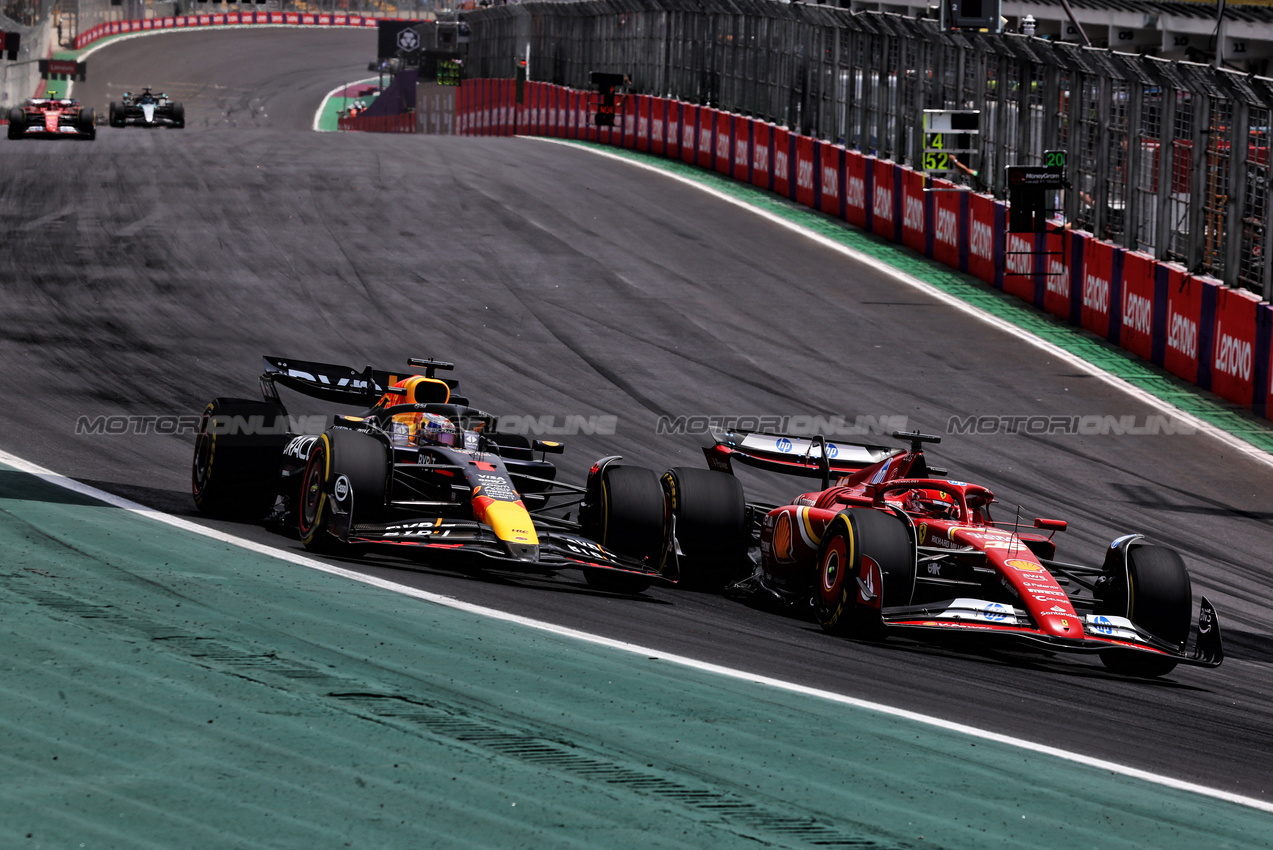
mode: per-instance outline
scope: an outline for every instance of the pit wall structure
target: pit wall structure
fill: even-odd
[[[378,18],[356,14],[249,11],[219,12],[107,22],[99,24],[78,35],[75,40],[75,49],[81,49],[103,38],[120,34],[158,30],[224,26],[265,25],[340,27],[377,27]]]
[[[1247,291],[1228,288],[1218,281],[1070,229],[1053,235],[1007,233],[1007,204],[925,175],[903,165],[809,137],[763,121],[671,99],[642,95],[623,96],[614,128],[593,125],[597,94],[539,82],[525,82],[521,104],[516,101],[516,81],[505,79],[466,79],[457,93],[456,120],[459,134],[491,136],[532,135],[597,142],[680,160],[746,182],[848,222],[978,278],[1074,325],[1088,330],[1193,384],[1268,419],[1273,403],[1273,308]]]

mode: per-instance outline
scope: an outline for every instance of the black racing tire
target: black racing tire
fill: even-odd
[[[323,553],[348,552],[348,546],[328,531],[333,501],[345,504],[357,522],[369,523],[379,521],[386,515],[390,469],[390,455],[386,445],[370,434],[342,428],[331,428],[313,442],[303,475],[296,511],[300,540],[308,550]]]
[[[175,128],[184,128],[185,124],[184,105],[178,101],[171,104],[171,115]]]
[[[12,140],[20,139],[25,131],[26,123],[26,116],[24,111],[19,107],[14,107],[9,110],[8,117],[7,137]]]
[[[658,477],[652,470],[643,467],[610,465],[604,470],[600,484],[599,504],[590,522],[585,523],[584,534],[613,552],[644,561],[651,567],[661,568],[667,545],[666,500]],[[611,592],[634,594],[642,592],[653,583],[650,577],[599,568],[584,568],[584,577],[590,587]]]
[[[94,109],[90,108],[85,108],[80,110],[77,123],[77,127],[83,136],[89,140],[94,140],[96,136],[96,114]]]
[[[279,488],[283,450],[288,442],[286,409],[279,403],[218,397],[208,404],[202,416],[196,441],[192,470],[192,494],[198,510],[211,516],[245,520],[262,520],[273,507]]]
[[[1191,629],[1192,613],[1192,593],[1190,577],[1181,557],[1176,551],[1164,546],[1132,543],[1128,548],[1125,571],[1120,562],[1112,570],[1107,563],[1106,581],[1101,584],[1101,608],[1103,612],[1126,617],[1138,626],[1180,650],[1184,649]],[[1177,667],[1176,659],[1140,651],[1104,650],[1099,655],[1106,669],[1118,674],[1146,678],[1162,676]]]
[[[108,124],[112,127],[121,127],[125,126],[125,108],[118,102],[112,102],[109,104],[108,117]]]
[[[905,521],[891,514],[880,510],[856,508],[844,510],[834,518],[824,534],[817,559],[813,594],[815,615],[822,629],[833,634],[881,641],[888,635],[879,609],[909,604],[914,591],[916,570],[914,546]],[[858,585],[859,577],[874,590],[874,600],[865,601]],[[869,569],[872,562],[879,572]]]
[[[747,574],[747,551],[750,540],[743,487],[736,477],[730,474],[706,469],[677,467],[667,470],[661,479],[675,523],[674,532],[681,553],[678,557],[679,575],[678,586],[713,591],[721,590],[731,579]]]

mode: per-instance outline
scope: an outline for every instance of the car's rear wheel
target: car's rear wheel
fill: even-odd
[[[1110,552],[1098,590],[1102,613],[1125,616],[1138,626],[1180,651],[1184,649],[1191,628],[1192,594],[1190,577],[1180,555],[1168,547],[1132,541],[1124,544],[1127,550],[1125,555],[1117,548]],[[1119,674],[1141,677],[1154,677],[1166,674],[1178,665],[1176,659],[1141,651],[1112,649],[1100,652],[1100,657],[1107,669]]]
[[[14,107],[9,110],[8,119],[7,137],[12,140],[21,138],[25,130],[26,124],[26,119],[25,112],[19,107]]]
[[[695,589],[720,590],[730,579],[745,573],[749,536],[746,521],[746,505],[742,485],[733,475],[706,469],[677,467],[664,472],[662,480],[675,521],[674,530],[680,553],[677,559],[679,570],[679,585]]]
[[[108,124],[112,127],[120,127],[124,126],[124,107],[118,102],[112,102],[109,104],[108,117]]]
[[[650,469],[633,466],[607,466],[603,471],[597,496],[598,501],[584,525],[584,533],[610,551],[643,561],[651,568],[661,568],[666,551],[666,501],[657,475]],[[634,594],[646,590],[652,583],[652,579],[645,576],[598,568],[586,568],[582,570],[589,586],[606,591]]]
[[[192,467],[192,495],[200,512],[219,517],[254,520],[264,518],[274,504],[278,492],[283,450],[287,441],[287,416],[282,404],[250,400],[217,398],[204,411],[197,436]]]
[[[182,103],[174,102],[171,109],[171,116],[175,127],[180,128],[184,128],[185,124],[185,120],[184,107]]]
[[[880,609],[910,603],[916,579],[914,549],[905,522],[892,514],[870,509],[847,509],[836,516],[825,532],[816,563],[814,598],[815,615],[821,627],[829,633],[878,640],[887,636]]]
[[[375,522],[383,518],[386,510],[387,488],[390,474],[388,450],[384,443],[369,434],[333,427],[314,441],[303,475],[297,511],[299,535],[304,546],[312,551],[330,553],[349,550],[347,545],[330,532],[333,511],[337,509],[364,523]]]

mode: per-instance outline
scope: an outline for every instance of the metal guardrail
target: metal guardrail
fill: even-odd
[[[1175,62],[1010,34],[946,34],[932,20],[768,0],[588,0],[495,6],[465,13],[471,29],[467,73],[474,77],[513,77],[524,59],[529,79],[588,89],[592,70],[627,74],[634,93],[656,94],[752,116],[874,155],[917,166],[923,153],[923,109],[981,109],[978,188],[1005,197],[1007,164],[1041,164],[1044,149],[1067,150],[1073,189],[1066,193],[1065,218],[1097,236],[1273,298],[1273,236],[1270,232],[1269,152],[1273,130],[1273,81],[1198,64]]]

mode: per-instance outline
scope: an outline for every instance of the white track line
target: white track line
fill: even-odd
[[[823,236],[801,225],[687,177],[664,170],[657,165],[642,162],[598,148],[579,145],[576,141],[534,136],[522,136],[522,138],[562,145],[612,159],[659,174],[697,189],[725,202],[739,207],[802,236],[822,246],[860,262],[973,317],[1099,379],[1108,385],[1161,412],[1185,423],[1273,470],[1273,455],[1222,429],[1217,427],[1110,373],[1059,346],[1045,340],[1014,324],[991,314],[918,278],[883,263],[879,259]]]
[[[928,726],[1002,744],[1170,788],[1273,813],[1273,802],[1255,799],[1104,760],[890,706],[706,662],[493,609],[341,568],[291,551],[269,547],[154,510],[61,475],[0,450],[0,462],[50,483],[180,530],[300,566],[456,610],[651,659],[656,659],[704,672],[924,724]]]
[[[372,81],[379,81],[380,77],[373,77],[353,81],[336,87],[325,95],[315,113],[312,129],[317,132],[322,132],[320,125],[320,121],[327,104],[330,99],[338,92],[349,87]]]

